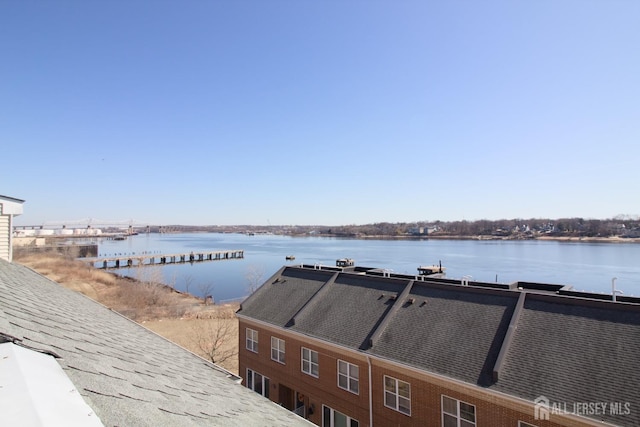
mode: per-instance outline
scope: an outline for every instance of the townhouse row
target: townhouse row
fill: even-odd
[[[640,378],[629,362],[640,357],[640,305],[633,301],[622,303],[590,299],[582,295],[562,295],[550,285],[523,284],[502,288],[480,284],[461,284],[454,281],[384,275],[356,268],[319,268],[315,266],[287,266],[280,270],[243,303],[237,314],[240,326],[239,367],[245,386],[320,426],[455,426],[528,427],[638,425],[640,397],[634,382]],[[612,403],[606,412],[590,411],[599,401]]]

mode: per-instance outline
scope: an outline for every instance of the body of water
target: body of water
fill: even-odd
[[[243,259],[113,270],[120,274],[147,280],[161,281],[183,291],[198,295],[205,289],[212,292],[216,301],[239,299],[247,295],[251,285],[258,281],[260,285],[284,265],[309,264],[334,265],[338,258],[353,258],[358,266],[382,268],[398,273],[416,275],[418,266],[436,264],[441,261],[449,278],[461,278],[469,275],[473,280],[506,283],[524,281],[571,285],[577,290],[611,294],[611,278],[617,277],[616,286],[627,295],[640,296],[640,244],[627,244],[537,241],[409,240],[371,240],[263,235],[189,233],[185,234],[142,234],[130,237],[124,241],[102,240],[99,244],[99,255],[158,253],[185,253],[209,250],[245,250]],[[289,254],[296,257],[291,261],[285,259]]]

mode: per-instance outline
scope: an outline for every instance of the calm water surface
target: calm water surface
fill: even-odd
[[[640,244],[588,243],[537,241],[411,240],[365,240],[267,235],[192,233],[188,234],[141,234],[122,241],[103,240],[99,244],[99,255],[157,253],[187,253],[200,250],[244,250],[244,259],[116,270],[120,274],[145,279],[162,281],[184,291],[189,282],[189,292],[197,294],[202,287],[211,286],[216,301],[238,299],[247,295],[250,282],[249,276],[261,275],[260,284],[284,265],[311,264],[335,265],[336,259],[346,257],[355,259],[358,266],[385,268],[396,273],[417,274],[417,266],[436,264],[440,261],[447,270],[447,277],[456,278],[471,276],[473,280],[506,283],[518,280],[573,285],[575,289],[610,294],[612,277],[617,277],[616,286],[627,295],[640,296]],[[285,260],[286,255],[295,255],[295,261]]]

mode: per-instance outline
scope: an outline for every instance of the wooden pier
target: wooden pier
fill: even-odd
[[[99,268],[105,269],[148,266],[202,262],[209,261],[218,261],[244,258],[244,250],[225,250],[223,251],[210,251],[185,253],[171,254],[147,254],[135,255],[137,254],[100,257],[83,258],[82,261],[89,263]]]

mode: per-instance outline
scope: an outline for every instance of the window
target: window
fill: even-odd
[[[285,364],[285,341],[281,339],[275,337],[271,337],[271,359],[280,363]]]
[[[301,417],[306,418],[307,414],[306,413],[305,398],[304,394],[301,393],[296,391],[295,394],[295,408],[293,411],[295,414]]]
[[[351,418],[327,406],[323,405],[323,412],[322,427],[359,427],[358,421]]]
[[[265,397],[269,398],[269,378],[266,377],[250,369],[247,369],[247,387],[259,394]]]
[[[475,406],[449,397],[442,395],[442,423],[443,427],[472,427],[476,426],[475,410]]]
[[[521,421],[518,422],[518,427],[536,427],[538,426]]]
[[[257,353],[258,351],[258,331],[257,331],[247,328],[246,331],[246,348],[251,351]]]
[[[302,349],[301,368],[303,372],[315,377],[319,377],[318,352],[303,347]]]
[[[410,416],[411,409],[410,384],[385,375],[384,380],[384,392],[385,394],[384,398],[385,406]]]
[[[359,370],[358,366],[338,359],[337,366],[338,364],[338,386],[343,389],[347,390],[358,395],[359,391]]]

